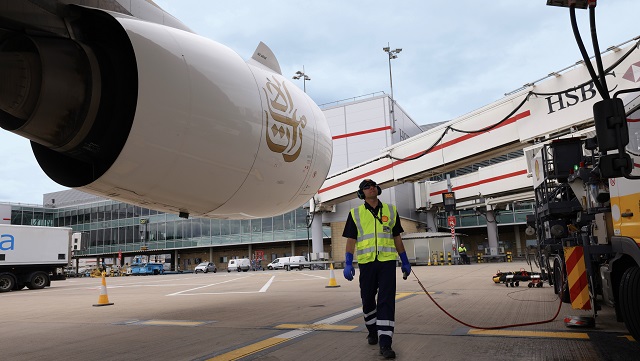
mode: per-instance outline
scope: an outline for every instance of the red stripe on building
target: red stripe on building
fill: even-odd
[[[383,127],[366,130],[338,135],[332,137],[333,140],[350,137],[355,136],[372,133],[381,131],[390,130],[391,130],[391,126],[387,126]]]
[[[496,181],[521,175],[527,174],[529,172],[526,170],[517,171],[498,176],[489,178],[475,182],[470,183],[463,185],[452,187],[452,191],[454,191],[471,187]],[[431,193],[430,196],[435,196],[446,192],[449,190],[444,190]]]
[[[500,124],[490,130],[478,133],[473,133],[467,134],[434,147],[430,152],[436,151],[447,147],[461,142],[475,137],[500,128],[511,124],[516,122],[516,121],[524,118],[530,116],[530,112],[528,109],[527,111],[520,113]]]
[[[407,161],[406,159],[410,159],[423,153],[419,152],[406,157],[402,160],[395,161],[390,164],[351,178],[328,187],[319,190],[318,193],[322,193],[350,183],[391,168]],[[444,148],[461,142],[482,134],[489,132],[490,130],[484,132],[464,135],[460,137],[444,143],[433,148],[429,153],[433,152],[435,150]],[[531,115],[530,110],[520,113],[491,129],[491,130],[498,129],[507,125],[514,123],[519,120]]]

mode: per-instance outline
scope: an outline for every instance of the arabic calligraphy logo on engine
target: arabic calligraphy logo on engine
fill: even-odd
[[[285,162],[292,162],[296,160],[301,153],[303,130],[307,123],[307,118],[303,115],[298,118],[297,110],[294,106],[291,96],[285,84],[280,82],[274,77],[268,80],[263,90],[267,98],[268,112],[265,109],[266,121],[266,141],[270,150],[277,153],[281,153]]]

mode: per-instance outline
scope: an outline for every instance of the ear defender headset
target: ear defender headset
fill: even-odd
[[[376,187],[377,189],[377,194],[380,195],[382,191],[380,187],[373,181],[370,179],[365,179],[360,183],[358,191],[356,192],[359,199],[365,199],[365,194],[364,196],[363,188],[367,185],[371,185]]]

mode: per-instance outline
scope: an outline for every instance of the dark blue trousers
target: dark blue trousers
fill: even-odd
[[[396,261],[386,261],[382,262],[375,260],[376,261],[359,265],[360,272],[359,279],[365,324],[369,332],[373,333],[377,332],[380,346],[391,346],[394,328],[395,316],[396,271]]]

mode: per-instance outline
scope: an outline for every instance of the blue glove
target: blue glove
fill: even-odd
[[[346,252],[345,257],[346,258],[345,265],[343,272],[344,277],[349,281],[352,281],[355,275],[355,270],[352,263],[353,263],[353,254],[349,252]]]
[[[401,269],[403,273],[403,277],[405,280],[410,273],[411,275],[411,266],[408,259],[406,252],[403,252],[399,254],[399,255],[402,262]]]

